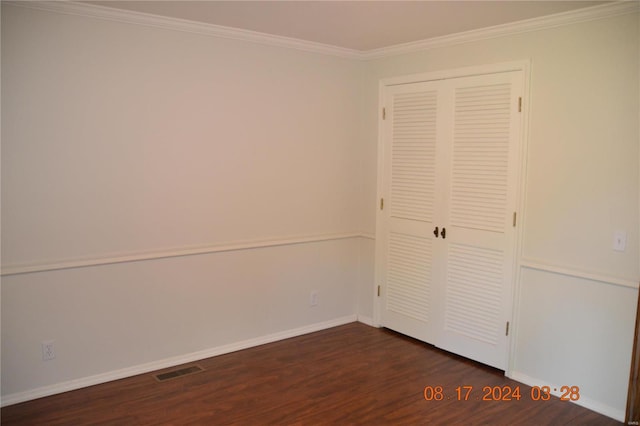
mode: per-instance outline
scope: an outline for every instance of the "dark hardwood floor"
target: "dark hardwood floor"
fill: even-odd
[[[504,377],[502,372],[436,349],[431,346],[390,331],[353,323],[347,325],[200,361],[205,371],[162,382],[156,381],[151,373],[2,408],[2,425],[261,425],[265,424],[284,425],[362,424],[371,425],[482,424],[509,425],[614,425],[618,422],[569,402],[563,402],[554,397],[547,401],[533,401],[529,387]],[[520,387],[521,400],[501,401],[482,401],[484,386]],[[442,401],[426,401],[424,395],[425,386],[443,386]],[[474,386],[467,401],[458,400],[455,389],[459,386]]]

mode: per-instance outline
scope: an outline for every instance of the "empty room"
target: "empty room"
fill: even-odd
[[[7,1],[1,1],[1,421],[6,425],[170,424],[638,424],[640,418],[640,361],[636,325],[640,270],[640,1]]]

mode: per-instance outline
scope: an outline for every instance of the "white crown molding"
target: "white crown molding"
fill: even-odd
[[[83,3],[78,3],[71,1],[2,1],[10,5],[66,14],[96,18],[191,33],[286,48],[352,59],[360,56],[360,51],[344,48],[293,38],[222,26],[163,16]]]
[[[476,41],[540,30],[637,12],[640,10],[640,2],[633,0],[623,0],[571,11],[474,30],[371,50],[363,51],[252,31],[150,14],[70,1],[3,1],[4,4],[67,14],[97,18],[127,23],[237,40],[352,59],[367,60],[378,59],[392,56]]]
[[[547,29],[572,24],[633,13],[640,10],[640,2],[632,0],[624,0],[556,14],[494,26],[418,41],[401,44],[378,49],[374,49],[361,53],[360,58],[366,60],[377,59],[425,50],[450,46],[465,43]]]

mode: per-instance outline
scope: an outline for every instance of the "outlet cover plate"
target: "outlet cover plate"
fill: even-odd
[[[46,341],[42,341],[42,357],[43,361],[47,361],[55,359],[56,355],[55,354],[54,342],[53,340],[50,340]]]
[[[614,233],[613,250],[622,252],[625,251],[626,247],[627,234],[623,231],[616,231]]]

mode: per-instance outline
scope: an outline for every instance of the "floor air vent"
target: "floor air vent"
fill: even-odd
[[[157,381],[161,382],[169,380],[187,375],[194,374],[205,370],[197,364],[192,366],[186,367],[167,372],[166,373],[156,374],[154,376]]]

